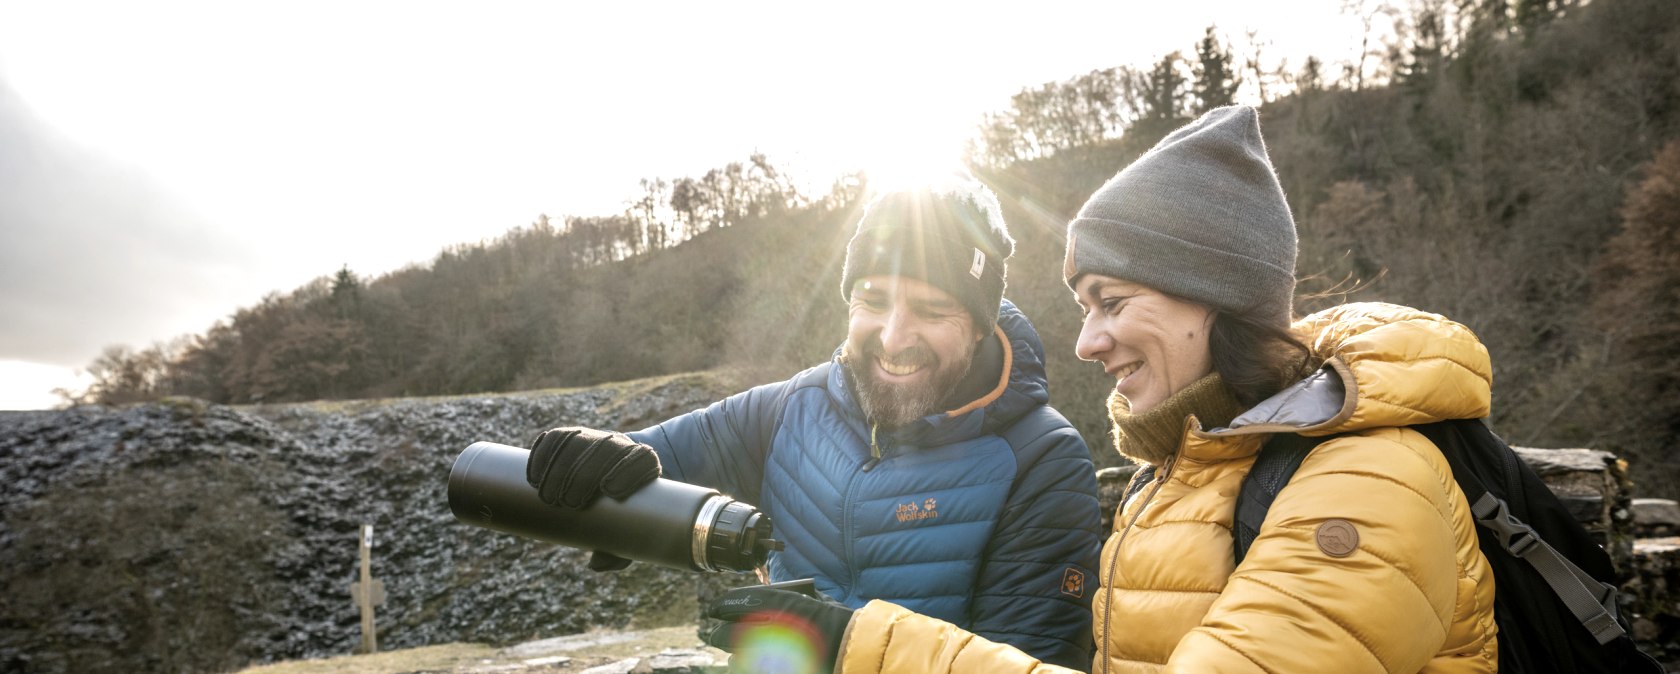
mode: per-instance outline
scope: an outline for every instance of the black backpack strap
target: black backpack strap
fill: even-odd
[[[1296,472],[1304,458],[1326,438],[1310,438],[1291,433],[1278,433],[1269,438],[1261,450],[1240,488],[1232,529],[1235,561],[1239,566],[1256,537],[1275,498]]]
[[[1539,536],[1534,529],[1511,514],[1507,502],[1485,492],[1471,507],[1476,523],[1495,536],[1500,545],[1512,555],[1528,562],[1566,605],[1570,611],[1594,636],[1600,644],[1606,644],[1625,633],[1617,619],[1616,586],[1597,580],[1574,564]]]
[[[1507,501],[1492,494],[1477,473],[1466,464],[1465,446],[1477,444],[1505,448],[1502,452],[1503,493],[1520,503],[1525,500],[1521,460],[1479,420],[1451,420],[1414,426],[1442,451],[1468,501],[1477,524],[1494,538],[1505,551],[1531,565],[1569,610],[1593,635],[1600,644],[1606,644],[1626,633],[1619,622],[1615,586],[1598,580],[1568,559],[1514,513]]]
[[[1123,506],[1128,501],[1152,481],[1157,469],[1156,465],[1143,465],[1134,473],[1120,502]]]

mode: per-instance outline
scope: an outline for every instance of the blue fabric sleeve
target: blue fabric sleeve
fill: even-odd
[[[987,549],[971,604],[973,632],[994,641],[1008,643],[1046,662],[1082,671],[1091,666],[1091,601],[1099,583],[1096,572],[1102,542],[1094,465],[1083,439],[1060,414],[1045,405],[1027,416],[1002,435],[1017,449],[1019,471],[1001,518]]]
[[[651,427],[627,435],[654,448],[660,460],[662,477],[716,489],[746,503],[760,505],[764,466],[778,417],[788,395],[801,378],[760,386],[731,396],[704,408],[675,417]]]

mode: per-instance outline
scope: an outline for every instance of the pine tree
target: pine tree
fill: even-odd
[[[1323,62],[1315,56],[1308,55],[1303,66],[1297,76],[1295,84],[1298,92],[1316,92],[1324,90]]]
[[[362,282],[345,264],[335,275],[330,290],[330,303],[334,307],[339,318],[352,318],[358,316],[360,312]]]
[[[1242,82],[1232,53],[1229,48],[1221,43],[1215,34],[1216,26],[1209,26],[1196,48],[1197,62],[1194,67],[1195,80],[1192,86],[1194,101],[1194,112],[1199,115],[1213,109],[1229,105],[1235,102],[1235,95]]]
[[[1143,99],[1145,107],[1143,118],[1150,120],[1164,121],[1177,120],[1185,117],[1185,93],[1186,79],[1178,65],[1182,58],[1179,52],[1173,52],[1164,56],[1154,67],[1149,74],[1143,88]]]
[[[1563,10],[1562,3],[1557,0],[1517,0],[1513,13],[1516,26],[1525,35],[1530,35],[1536,30],[1552,21]]]
[[[1421,2],[1414,8],[1413,27],[1414,34],[1406,51],[1406,59],[1399,67],[1399,79],[1404,86],[1415,91],[1424,87],[1434,74],[1440,70],[1447,57],[1447,31],[1445,9],[1440,0]]]

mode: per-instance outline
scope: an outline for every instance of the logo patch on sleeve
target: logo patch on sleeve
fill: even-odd
[[[1065,570],[1060,590],[1062,594],[1077,598],[1082,598],[1084,593],[1084,586],[1085,576],[1084,572],[1076,568],[1070,567]]]
[[[1331,519],[1322,523],[1316,530],[1316,542],[1321,551],[1325,554],[1332,557],[1341,558],[1351,555],[1358,548],[1359,538],[1357,530],[1352,523],[1342,519]]]

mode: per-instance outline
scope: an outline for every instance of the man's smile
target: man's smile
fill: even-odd
[[[884,357],[876,357],[877,364],[882,370],[891,375],[901,377],[909,376],[918,372],[926,367],[926,361],[916,361],[905,363],[895,363],[891,359]]]

